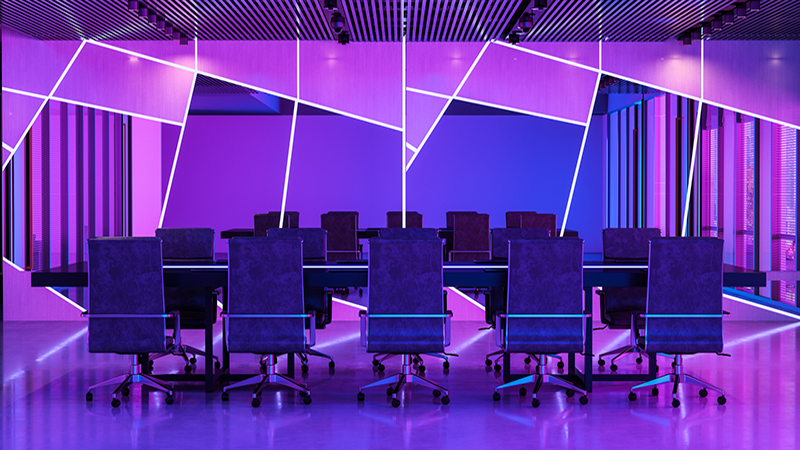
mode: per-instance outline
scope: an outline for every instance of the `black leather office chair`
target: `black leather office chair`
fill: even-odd
[[[584,313],[583,296],[583,239],[565,239],[542,238],[526,240],[510,239],[509,256],[509,276],[506,312],[497,314],[497,319],[503,322],[497,327],[496,342],[504,352],[532,354],[539,356],[535,374],[498,386],[493,396],[495,402],[501,399],[499,390],[519,386],[520,395],[526,395],[525,384],[533,382],[532,407],[541,405],[537,395],[544,383],[549,383],[566,389],[567,396],[571,397],[577,392],[581,393],[580,404],[588,403],[586,391],[559,376],[548,374],[546,370],[548,354],[583,352],[585,341],[585,322],[588,316]]]
[[[254,236],[261,237],[266,236],[267,229],[276,228],[280,228],[280,211],[273,211],[266,213],[254,214]],[[293,211],[284,211],[283,228],[299,228],[299,212]]]
[[[402,368],[401,372],[361,387],[358,394],[358,401],[364,401],[364,389],[388,385],[387,394],[392,396],[392,407],[399,407],[401,402],[396,396],[406,384],[415,383],[432,388],[434,397],[440,397],[443,405],[450,403],[448,390],[422,376],[413,373],[412,359],[414,355],[424,354],[443,353],[450,340],[450,314],[446,313],[443,300],[442,243],[440,239],[411,240],[378,238],[370,239],[369,270],[370,301],[368,312],[361,312],[361,341],[369,353],[397,354],[402,356]]]
[[[534,215],[538,213],[531,211],[508,211],[505,215],[506,224],[506,228],[521,228],[521,220],[523,216],[528,215]]]
[[[556,225],[556,214],[545,214],[531,213],[529,214],[522,214],[520,218],[520,228],[534,228],[532,229],[540,228],[547,229],[549,232],[551,237],[558,237]]]
[[[450,252],[449,261],[464,261],[485,260],[490,258],[490,235],[489,214],[456,214],[453,220],[453,248]]]
[[[165,318],[174,318],[177,325],[179,321],[179,312],[165,313],[161,245],[161,239],[154,237],[104,237],[88,239],[89,295],[89,311],[83,315],[89,319],[88,330],[88,344],[90,353],[111,353],[132,355],[130,372],[91,386],[86,393],[86,401],[93,401],[93,390],[104,386],[117,385],[112,395],[111,405],[116,408],[120,405],[120,397],[129,395],[132,384],[141,384],[166,393],[166,404],[173,404],[173,386],[145,374],[141,366],[140,354],[166,352],[167,344]]]
[[[286,239],[263,237],[234,237],[229,242],[229,288],[228,311],[222,315],[228,322],[226,327],[228,347],[231,353],[252,353],[262,355],[266,360],[266,373],[223,387],[222,401],[229,400],[228,390],[244,386],[256,385],[252,395],[251,406],[260,407],[262,391],[267,384],[278,384],[298,391],[305,404],[311,404],[310,392],[306,386],[277,372],[277,360],[279,355],[287,353],[308,353],[309,349],[315,342],[315,327],[308,327],[309,334],[306,338],[306,319],[315,317],[313,311],[306,314],[303,295],[302,241],[296,238]]]
[[[165,263],[200,265],[213,265],[215,259],[214,238],[215,233],[213,229],[207,228],[158,228],[155,233],[162,241],[162,255]],[[212,303],[216,306],[217,292],[215,288],[165,287],[165,303],[167,311],[180,311],[180,329],[205,329],[206,300],[208,296],[214,297]],[[154,360],[167,356],[178,356],[184,359],[186,372],[190,372],[197,361],[196,356],[207,357],[206,352],[191,346],[182,344],[179,330],[168,341],[167,351],[159,354],[150,356],[150,371],[154,366]],[[173,324],[174,319],[168,317],[166,327],[175,329]],[[215,369],[219,370],[220,364],[218,358],[212,354],[215,361]],[[213,315],[216,323],[216,310]]]
[[[629,398],[632,402],[637,398],[635,390],[652,387],[652,395],[658,395],[658,384],[672,383],[672,407],[680,406],[677,394],[679,384],[684,383],[700,386],[699,396],[706,397],[709,389],[719,391],[718,404],[726,404],[724,390],[685,373],[683,367],[683,355],[703,353],[721,353],[723,349],[722,316],[723,239],[714,238],[686,237],[680,238],[655,238],[650,241],[647,299],[644,336],[640,338],[640,344],[646,352],[675,354],[673,372],[631,388]]]

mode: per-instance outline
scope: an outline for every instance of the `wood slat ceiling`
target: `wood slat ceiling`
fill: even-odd
[[[523,41],[660,41],[676,38],[681,33],[723,11],[733,9],[734,0],[549,0],[550,5],[539,18],[531,32],[522,37]],[[295,40],[336,40],[329,24],[331,12],[322,8],[323,0],[148,0],[141,2],[172,23],[191,38],[203,40]],[[2,0],[0,23],[40,39],[53,40],[97,39],[102,40],[167,40],[167,36],[127,9],[126,0]],[[522,13],[534,3],[530,0],[405,0],[409,41],[435,42],[446,41],[481,41],[504,38]],[[761,9],[729,24],[708,38],[714,40],[743,40],[800,39],[800,0],[761,0]],[[403,0],[339,0],[339,9],[345,18],[352,42],[401,41],[404,21]]]

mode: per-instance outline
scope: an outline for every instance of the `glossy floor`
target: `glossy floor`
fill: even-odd
[[[200,385],[179,386],[174,405],[166,406],[163,394],[136,387],[120,408],[110,408],[110,388],[98,390],[92,403],[83,400],[87,386],[127,370],[128,357],[87,353],[85,323],[5,322],[2,335],[2,449],[179,448],[371,448],[457,448],[461,449],[538,447],[545,448],[747,448],[798,449],[800,394],[798,390],[800,337],[796,323],[726,322],[726,350],[734,357],[694,356],[686,359],[686,371],[726,389],[728,404],[719,407],[714,394],[702,400],[695,388],[681,388],[682,406],[673,410],[665,387],[655,399],[645,392],[633,403],[626,398],[631,383],[596,383],[587,406],[551,388],[545,388],[539,409],[532,409],[529,396],[521,399],[515,389],[507,391],[500,402],[492,401],[493,388],[499,383],[498,376],[484,366],[484,354],[494,349],[491,331],[477,331],[482,322],[454,322],[452,353],[459,354],[446,374],[439,361],[426,360],[428,377],[450,388],[451,404],[444,407],[426,388],[416,388],[402,395],[402,407],[392,409],[382,388],[369,390],[363,404],[356,401],[357,388],[380,377],[372,371],[371,357],[359,346],[357,322],[339,322],[318,333],[318,349],[336,357],[336,373],[330,374],[325,362],[314,357],[306,380],[313,393],[313,403],[307,406],[288,390],[266,390],[261,408],[251,408],[248,389],[234,391],[229,402],[222,403],[219,392],[205,393]],[[626,332],[595,331],[596,353],[626,341]],[[254,355],[234,355],[234,372],[247,373],[257,369]],[[176,357],[158,361],[157,371],[179,372],[184,368]],[[630,358],[620,365],[620,372],[645,370]],[[187,331],[186,343],[201,344],[203,335],[195,331]],[[513,361],[514,372],[533,371],[518,358]],[[387,363],[386,376],[396,373],[399,364],[397,358]],[[222,342],[218,332],[215,347]]]

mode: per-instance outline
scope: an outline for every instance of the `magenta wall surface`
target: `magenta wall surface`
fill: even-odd
[[[40,41],[2,26],[2,41],[3,45],[2,60],[2,83],[3,87],[13,88],[42,95],[48,95],[80,45],[78,41]]]
[[[189,69],[194,69],[195,61],[194,55],[195,45],[195,41],[189,41],[187,46],[176,45],[176,41],[104,41],[103,43],[125,50],[137,53],[175,64],[180,65]]]
[[[484,43],[409,43],[407,47],[407,83],[408,87],[429,91],[449,96],[454,94],[459,84],[464,77],[483,47]]]
[[[199,43],[198,50],[198,70],[206,73],[292,97],[296,97],[297,92],[297,47],[296,42],[276,41],[204,41]]]
[[[701,54],[700,45],[683,46],[681,42],[671,40],[666,42],[654,43],[604,43],[602,47],[602,70],[646,84],[667,89],[699,98],[701,94],[700,77]]]
[[[31,123],[44,101],[43,99],[36,98],[8,92],[4,92],[2,96],[2,122],[3,142],[12,147],[16,146],[17,142],[25,135],[27,128]]]
[[[420,145],[425,136],[433,125],[436,118],[440,115],[447,104],[447,99],[412,92],[408,92],[407,97],[407,142],[416,148]]]
[[[596,68],[599,67],[600,56],[598,43],[592,42],[526,42],[518,44],[520,47],[536,51],[576,63]]]

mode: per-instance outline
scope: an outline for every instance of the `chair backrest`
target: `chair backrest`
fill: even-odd
[[[645,321],[646,351],[683,354],[701,352],[721,352],[723,347],[722,334],[722,289],[723,267],[723,239],[707,237],[659,237],[650,240],[647,301],[646,309],[648,316]],[[687,317],[683,315],[715,315],[715,317]],[[675,315],[675,317],[649,317],[653,315]]]
[[[300,238],[303,243],[303,260],[311,259],[325,261],[327,253],[327,231],[322,228],[274,228],[268,230],[268,237],[283,239]]]
[[[89,297],[88,314],[165,314],[161,239],[156,237],[102,237],[88,239]],[[166,348],[166,327],[164,318],[89,318],[88,338],[89,352],[102,352],[128,354],[163,352]]]
[[[460,215],[473,215],[478,214],[477,211],[450,211],[446,213],[446,228],[453,228],[454,220],[455,216]]]
[[[289,222],[288,227],[291,228],[299,228],[299,212],[295,211],[285,211],[285,217],[288,217]]]
[[[551,236],[548,230],[540,228],[495,228],[491,230],[491,259],[496,260],[508,259],[508,247],[510,239],[523,239],[546,238]]]
[[[337,251],[341,250],[348,251],[357,251],[358,247],[358,238],[357,234],[358,226],[358,212],[329,212],[321,215],[321,227],[327,231],[327,243],[329,251]]]
[[[632,261],[636,260],[647,261],[650,249],[649,245],[650,239],[661,237],[661,230],[657,228],[607,228],[603,230],[603,248],[604,260],[609,262],[620,261]]]
[[[434,228],[383,228],[379,230],[379,237],[386,239],[416,240],[435,239],[439,239],[438,230]]]
[[[506,228],[521,228],[521,219],[523,215],[536,214],[536,212],[532,211],[509,211],[505,213],[506,223]]]
[[[265,237],[236,237],[229,240],[229,285],[228,314],[304,314],[302,251],[302,241],[296,238],[284,239]],[[228,328],[228,345],[231,352],[273,354],[305,351],[305,320],[301,318],[244,318],[230,317]]]
[[[490,248],[490,239],[489,214],[467,214],[465,215],[455,215],[453,223],[453,250],[469,250],[488,251]]]
[[[215,257],[215,231],[210,228],[158,228],[155,233],[156,237],[162,238],[162,254],[164,260],[192,260],[213,262]]]
[[[267,230],[273,228],[280,228],[280,212],[272,211],[273,212],[254,214],[254,236],[259,237],[267,236]],[[289,228],[289,218],[285,214],[284,219],[284,227]]]
[[[523,240],[511,239],[509,245],[508,290],[506,312],[510,314],[576,315],[583,314],[583,240],[574,238],[566,239],[540,238]],[[537,317],[533,318],[509,318],[506,325],[507,351],[542,354],[583,351],[584,335],[584,321],[579,317]]]
[[[370,239],[368,279],[369,291],[369,314],[444,314],[442,258],[442,241],[438,239],[408,240],[379,238]],[[404,353],[427,353],[444,351],[444,318],[425,318],[390,317],[368,319],[367,349],[371,352]]]
[[[522,214],[520,221],[520,228],[540,228],[547,229],[550,233],[551,237],[557,237],[556,222],[556,214],[544,214],[532,213],[530,214]]]
[[[422,228],[422,216],[420,213],[413,211],[406,211],[406,228]],[[387,228],[402,228],[402,212],[392,211],[387,212]]]

